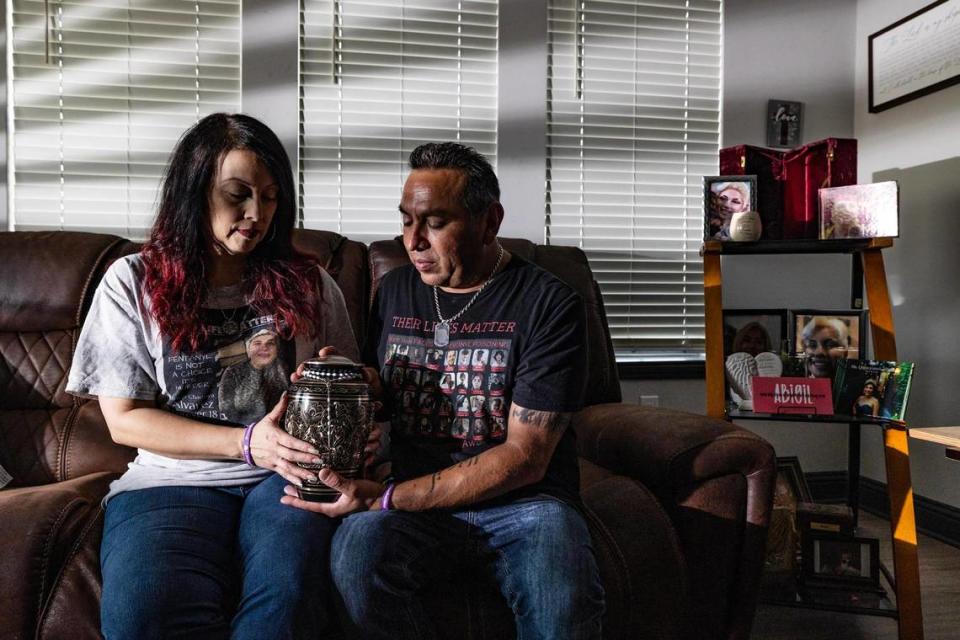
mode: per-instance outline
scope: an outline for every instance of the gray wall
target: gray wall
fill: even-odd
[[[867,36],[929,4],[929,0],[860,0],[857,7],[855,102],[855,132],[859,140],[859,173],[861,182],[898,179],[901,192],[901,238],[884,254],[893,304],[899,358],[917,362],[915,383],[911,393],[907,417],[913,426],[960,425],[960,404],[956,399],[957,382],[960,378],[960,345],[956,337],[960,320],[960,255],[958,249],[957,214],[960,209],[960,122],[960,85],[948,88],[877,114],[867,113]],[[944,458],[943,447],[911,439],[911,465],[916,493],[960,507],[960,465]],[[865,433],[864,474],[880,480],[885,478],[881,435],[874,430]]]

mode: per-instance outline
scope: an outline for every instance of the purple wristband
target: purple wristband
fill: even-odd
[[[393,483],[387,484],[387,486],[381,497],[381,510],[388,511],[393,509],[392,500],[392,496],[396,485]]]
[[[257,423],[258,422],[252,422],[246,428],[243,436],[242,445],[242,449],[243,457],[246,463],[251,466],[257,466],[252,456],[250,446],[253,430]]]

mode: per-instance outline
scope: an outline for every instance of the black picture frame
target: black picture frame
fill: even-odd
[[[814,502],[798,457],[794,456],[776,457],[777,473],[775,492],[775,506],[777,506],[777,498],[785,491],[789,489],[791,497],[795,498],[794,504],[801,502]],[[786,506],[782,504],[778,506]]]
[[[868,36],[868,109],[870,113],[878,113],[935,92],[960,82],[960,65],[952,64],[960,54],[960,21],[943,19],[960,10],[960,0],[937,0],[896,22]],[[903,60],[910,60],[910,64],[904,64]]]
[[[810,377],[832,378],[835,371],[835,361],[841,358],[856,360],[867,358],[866,326],[867,322],[867,311],[861,310],[792,309],[790,313],[789,327],[791,351],[794,356],[804,358],[805,376]],[[830,353],[833,362],[824,364],[821,360],[817,349],[804,348],[803,333],[805,329],[810,332],[834,333],[833,337],[841,342],[841,346]]]
[[[879,540],[871,538],[848,536],[826,533],[812,532],[803,538],[801,549],[801,581],[806,585],[845,587],[853,589],[880,589]]]
[[[728,189],[723,186],[728,185],[732,188],[734,184],[741,195],[744,187],[748,192],[744,200],[749,199],[749,206],[740,210],[747,211],[757,211],[757,175],[724,175],[722,176],[703,176],[704,240],[716,239],[721,240],[729,240],[729,219],[721,221],[725,214],[719,210],[718,196]]]
[[[773,99],[768,100],[766,123],[766,143],[768,147],[779,148],[791,148],[800,144],[802,133],[802,120],[803,106],[802,102]]]
[[[766,335],[768,346],[758,352],[769,351],[780,354],[785,341],[788,341],[788,310],[784,308],[780,309],[767,309],[724,309],[722,313],[724,333],[724,358],[735,352],[743,351],[756,355],[753,348],[744,348],[744,342],[749,339],[756,338],[748,333],[753,327],[761,328]]]

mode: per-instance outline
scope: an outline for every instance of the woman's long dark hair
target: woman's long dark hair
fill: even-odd
[[[286,338],[299,334],[311,335],[318,329],[314,321],[320,317],[321,276],[317,264],[293,248],[291,237],[295,222],[296,198],[293,176],[288,156],[276,135],[263,123],[247,115],[216,113],[203,118],[183,135],[174,149],[163,180],[157,216],[149,238],[142,250],[145,272],[144,288],[152,303],[151,311],[163,335],[168,338],[174,350],[197,349],[208,333],[200,318],[200,308],[207,295],[206,258],[208,252],[209,196],[211,185],[224,156],[233,149],[245,149],[255,154],[274,179],[278,187],[276,212],[261,241],[248,256],[241,286],[257,312],[274,314],[278,330]]]

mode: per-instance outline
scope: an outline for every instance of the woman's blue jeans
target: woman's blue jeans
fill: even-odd
[[[163,487],[124,492],[111,498],[107,504],[101,554],[103,585],[101,608],[103,635],[108,639],[193,638],[216,639],[320,637],[329,619],[329,546],[337,521],[280,504],[285,479],[274,474],[256,485],[235,488]]]
[[[485,559],[515,617],[518,639],[600,639],[604,607],[603,592],[588,530],[582,516],[569,504],[544,496],[534,500],[470,510],[413,513],[398,511],[372,511],[353,514],[344,519],[334,538],[330,566],[354,636],[365,639],[405,639],[428,640],[437,636],[424,605],[423,592],[430,584],[450,578],[466,564]]]

